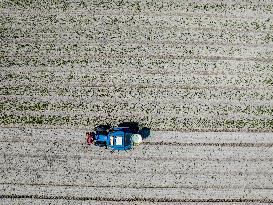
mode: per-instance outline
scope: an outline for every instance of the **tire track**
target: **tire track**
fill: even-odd
[[[270,148],[268,147],[273,147],[273,143],[241,143],[243,142],[237,143],[197,143],[199,142],[193,143],[171,142],[157,141],[151,142],[153,141],[146,141],[142,142],[143,145],[152,146],[172,146],[191,147],[207,146],[214,147],[257,147],[257,148],[261,147]],[[46,143],[51,143],[55,146],[58,142],[60,144],[58,145],[65,144],[83,144],[82,142],[78,142],[78,139],[73,142],[66,141],[62,140],[44,140],[40,141],[34,140],[36,141],[30,140],[0,140],[0,143],[28,143],[34,145],[32,144],[39,143],[43,144]],[[83,141],[84,139],[84,132],[83,134]]]
[[[0,194],[0,199],[4,199],[8,198],[15,199],[25,199],[29,198],[34,199],[63,199],[67,200],[84,201],[101,201],[122,202],[186,202],[207,203],[211,203],[226,202],[235,203],[242,202],[249,203],[247,202],[258,203],[273,203],[273,200],[264,198],[265,199],[253,199],[249,198],[249,199],[245,198],[239,199],[225,199],[221,198],[213,199],[182,199],[160,198],[142,198],[138,197],[124,198],[101,197],[87,197],[65,196],[60,196],[38,195],[32,195],[4,194]]]
[[[109,156],[97,156],[75,155],[53,154],[22,154],[4,153],[0,153],[0,154],[3,158],[7,156],[12,157],[12,156],[16,157],[27,158],[36,158],[49,159],[53,158],[60,159],[66,159],[64,160],[71,159],[77,160],[82,159],[86,159],[107,160],[116,160],[114,159],[122,160],[126,160],[131,159],[129,160],[148,161],[179,161],[195,161],[199,160],[206,161],[217,161],[215,162],[224,161],[232,161],[232,162],[236,161],[240,162],[242,161],[257,162],[265,161],[266,162],[273,162],[273,158],[230,158],[232,157],[221,158],[205,157],[207,158],[189,157],[144,157],[130,156],[114,155],[110,155],[110,150],[109,152]]]
[[[146,41],[141,41],[137,40],[133,41],[125,40],[124,41],[118,40],[97,39],[96,41],[92,41],[87,39],[81,39],[81,41],[77,40],[77,44],[81,44],[80,43],[84,44],[88,43],[93,44],[120,44],[124,45],[128,44],[130,45],[134,44],[145,45],[162,45],[181,46],[185,45],[194,46],[200,45],[205,46],[235,46],[239,47],[258,48],[256,47],[263,48],[272,48],[272,45],[268,43],[259,43],[261,44],[253,43],[231,43],[229,42],[225,43],[221,42],[193,41],[185,41],[182,43],[181,41],[173,40],[168,40],[152,41],[154,40]],[[22,42],[24,43],[28,43],[32,41],[35,43],[39,42],[48,43],[54,43],[56,40],[58,34],[54,33],[55,37],[50,37],[48,34],[46,39],[44,38],[40,38],[38,42],[37,38],[35,39],[27,37],[21,37],[17,39],[11,38],[5,38],[5,42],[2,43],[2,46],[11,46],[11,43],[15,43],[17,44]],[[69,42],[69,39],[65,40],[64,38],[62,42],[61,38],[58,42],[59,43],[75,43],[76,40]],[[48,39],[48,38],[52,38],[53,39]],[[273,30],[272,33],[273,35]],[[245,32],[248,33],[250,32]]]
[[[86,9],[79,10],[77,11],[81,11],[82,16],[103,16],[107,15],[116,16],[126,16],[124,17],[133,16],[137,16],[141,17],[150,16],[155,16],[154,17],[158,16],[162,17],[163,16],[177,16],[194,17],[199,16],[203,17],[222,18],[227,19],[225,18],[239,20],[247,18],[248,19],[262,19],[260,20],[269,19],[273,19],[273,15],[271,15],[271,16],[267,14],[263,15],[243,14],[238,15],[232,14],[229,13],[231,12],[222,13],[216,12],[218,13],[207,12],[207,13],[195,11],[195,12],[180,12],[176,10],[172,11],[140,11],[142,12],[125,11],[123,10],[122,12],[118,11],[108,10],[101,10],[97,11],[93,10],[84,10]],[[24,16],[31,17],[34,15],[38,15],[40,17],[52,16],[52,15],[56,14],[56,10],[48,10],[47,12],[43,12],[42,13],[40,9],[31,9],[31,16],[30,14],[30,10],[13,10],[5,8],[3,8],[1,12],[1,13],[3,17],[8,16],[13,16],[18,15],[21,19],[23,15]],[[69,10],[65,12],[67,16],[73,17],[74,16],[78,17],[79,13],[76,13]],[[269,5],[267,4],[262,4],[259,1],[259,5]]]
[[[218,71],[214,72],[208,71],[174,71],[150,71],[147,69],[143,68],[143,71],[139,71],[135,69],[130,70],[130,74],[134,74],[134,75],[138,74],[157,75],[178,75],[201,76],[236,76],[240,75],[245,76],[254,76],[261,75],[260,71],[256,73],[252,71],[246,72],[232,72]],[[39,69],[35,67],[35,71],[34,69],[33,71],[34,67],[21,70],[13,70],[16,68],[10,67],[5,67],[0,69],[2,69],[2,75],[6,77],[6,75],[11,73],[12,72],[15,74],[20,75],[24,74],[23,75],[27,74],[30,75],[34,74],[34,78],[35,77],[40,75],[35,75],[36,74],[40,74],[38,73],[42,72],[44,76],[46,72],[50,75],[55,74],[60,74],[65,75],[67,72],[67,70],[56,70],[55,68],[51,70],[48,70],[44,68]],[[92,67],[87,69],[81,70],[71,70],[69,71],[74,73],[72,74],[78,74],[81,78],[88,70],[88,72],[92,72],[104,75],[107,74],[119,74],[122,72],[127,71],[122,68],[122,70],[109,70],[109,68],[97,69],[93,69]],[[263,72],[263,76],[264,75],[268,77],[268,75],[272,75],[271,71],[267,72]]]
[[[124,59],[128,58],[141,59],[162,59],[166,60],[166,59],[170,60],[185,59],[183,60],[189,59],[204,60],[217,61],[221,60],[230,61],[249,61],[260,62],[271,63],[273,62],[273,58],[268,58],[248,57],[243,58],[239,57],[218,56],[190,56],[180,55],[182,56],[176,55],[168,55],[170,54],[162,55],[127,55],[129,54],[123,55],[117,55],[97,54],[90,54],[89,56],[88,54],[88,59],[97,59],[101,60],[106,59]],[[26,57],[38,57],[38,55],[32,55],[34,54],[26,55],[27,54],[16,55],[12,54],[14,55],[2,55],[3,59],[7,58]],[[67,56],[60,56],[63,58],[57,59],[52,59],[48,58],[46,59],[53,60],[60,60],[64,61],[70,59],[70,60],[74,58],[74,57],[78,57],[76,54],[73,58],[73,56]]]
[[[165,11],[155,12],[150,11],[148,12],[142,11],[141,13],[137,13],[122,11],[124,12],[119,12],[111,10],[111,11],[104,10],[105,11],[95,11],[91,14],[94,16],[103,16],[107,15],[114,16],[127,16],[125,17],[132,16],[137,16],[142,17],[149,16],[154,17],[161,16],[159,17],[166,16],[179,16],[194,17],[199,16],[204,17],[204,16],[216,18],[233,19],[238,20],[246,18],[249,19],[273,19],[273,16],[267,15],[250,15],[246,14],[240,15],[222,14],[216,13],[212,13],[192,12],[179,12],[175,11],[171,12],[163,12]]]
[[[236,189],[242,189],[242,188],[246,189],[263,190],[263,189],[268,190],[273,190],[273,188],[269,188],[251,187],[251,188],[244,186],[245,187],[235,186],[231,187],[223,186],[140,186],[133,186],[113,185],[99,185],[101,186],[96,185],[92,185],[74,184],[64,184],[51,183],[47,184],[41,183],[30,183],[32,184],[24,183],[4,183],[0,182],[0,185],[6,185],[25,186],[23,185],[30,186],[34,186],[53,187],[71,187],[90,188],[119,188],[124,189],[128,188],[139,189],[192,189],[196,190],[209,189],[220,189],[218,190],[225,189],[231,189],[229,188]]]
[[[213,89],[216,90],[220,89],[225,90],[241,90],[246,91],[244,90],[261,91],[259,90],[268,91],[273,91],[273,86],[265,86],[261,87],[253,86],[255,87],[247,86],[221,86],[217,85],[205,86],[195,86],[173,85],[157,85],[133,84],[135,85],[127,84],[114,84],[116,85],[110,84],[91,84],[87,82],[83,85],[80,85],[82,89],[83,88],[105,88],[110,86],[114,86],[114,88],[123,87],[131,88],[148,89],[156,88],[159,89],[173,89],[190,90],[188,89],[195,90],[200,90],[204,89],[209,90]],[[80,83],[74,82],[67,82],[65,87],[62,82],[50,82],[50,86],[53,87],[60,89],[63,88],[68,88],[72,87],[79,86],[79,84]],[[22,82],[17,82],[16,85],[21,87],[26,86],[24,87],[31,86],[41,86],[39,87],[45,86],[39,82],[30,82],[26,83]],[[9,81],[11,82],[5,82],[1,83],[1,84],[3,88],[8,87],[14,86],[14,82]]]
[[[115,25],[129,27],[137,27],[141,26],[144,28],[154,28],[166,30],[167,29],[192,30],[196,31],[215,32],[220,32],[231,31],[236,33],[257,34],[267,34],[273,32],[270,28],[270,21],[267,26],[266,24],[264,27],[269,27],[269,28],[261,28],[254,30],[256,28],[244,28],[236,26],[232,28],[232,22],[229,21],[237,21],[243,19],[225,18],[224,19],[229,22],[224,29],[216,26],[209,26],[205,27],[206,21],[209,21],[207,17],[203,18],[199,16],[179,16],[178,19],[170,19],[160,18],[155,19],[150,17],[159,17],[157,16],[149,16],[140,14],[136,15],[121,15],[111,14],[107,15],[96,14],[92,15],[93,18],[102,17],[96,21],[83,21],[88,19],[90,19],[90,15],[81,16],[79,19],[78,16],[70,16],[70,18],[74,20],[78,23],[82,23],[80,27],[85,29],[89,28],[93,24],[98,24],[98,20],[100,22],[99,26],[109,19],[102,19],[104,18],[115,17],[113,18],[122,17],[126,17],[126,20],[121,18]],[[66,24],[63,24],[64,19],[61,19],[53,24],[47,18],[46,20],[42,19],[40,22],[38,18],[35,22],[43,24],[43,28],[58,29],[61,27],[63,29],[71,29],[72,27]],[[22,28],[32,28],[37,25],[32,23],[34,22],[28,20],[30,19],[25,19],[24,27],[22,24],[15,24],[7,25],[11,22],[6,22],[5,27],[15,29],[21,26]],[[183,21],[182,21],[184,17],[192,19],[186,19],[188,26],[182,26]],[[140,24],[134,24],[129,21],[131,20],[140,21]],[[176,23],[172,25],[165,25],[169,21],[175,21]],[[268,20],[270,18],[266,18],[259,22],[261,24]],[[247,21],[244,20],[240,23],[244,23],[249,26]],[[158,25],[161,19],[163,21],[163,25]],[[202,25],[198,24],[196,26],[196,19],[199,23],[203,23]],[[147,21],[152,20],[151,22],[147,23],[145,21],[145,16]],[[172,18],[177,17],[177,16],[166,16]],[[215,22],[215,17],[211,19]],[[222,21],[219,25],[224,24]],[[262,20],[256,18],[254,20]],[[50,18],[50,15],[46,16]],[[148,25],[150,24],[156,24],[154,25]],[[129,20],[128,16],[131,17]]]
[[[23,168],[10,167],[6,167],[4,168],[0,168],[1,171],[10,171],[10,170],[18,172],[49,172],[57,172],[61,170],[63,171],[64,173],[69,172],[69,173],[74,172],[84,174],[92,173],[97,174],[125,174],[134,174],[135,172],[134,170],[130,171],[130,170],[123,171],[117,170],[118,171],[93,170],[71,169],[64,171],[62,170],[65,170],[65,168],[57,169],[45,169],[37,168],[35,169],[31,168],[27,168],[21,169]],[[233,171],[224,172],[216,171],[207,171],[203,172],[203,171],[194,172],[190,171],[190,174],[195,175],[230,175],[234,177],[238,175],[258,175],[265,176],[269,177],[272,176],[272,172],[255,172]],[[140,172],[143,174],[159,174],[166,175],[164,174],[173,175],[189,175],[189,172],[177,171],[174,172],[170,171],[145,171],[147,170]],[[148,188],[155,188],[153,187],[162,188],[182,188],[184,187],[176,186],[177,187],[171,186],[173,187],[166,186],[162,187],[153,186],[149,187],[145,187]],[[230,187],[226,186],[216,186],[214,187],[206,186],[203,188],[213,188],[222,187],[222,189],[229,188],[236,188],[233,186]],[[273,189],[273,185],[272,187],[267,187],[267,189]],[[11,183],[0,183],[1,184],[13,184]],[[133,188],[141,188],[139,187],[130,187]],[[239,188],[243,188],[240,186],[236,187]],[[23,183],[21,184],[25,185],[27,184]],[[101,187],[99,186],[95,185],[97,186],[95,187]],[[70,185],[73,186],[75,185]],[[94,185],[89,185],[92,186]],[[117,185],[113,186],[114,187]],[[129,186],[124,186],[127,187]],[[253,188],[248,188],[251,189]]]
[[[194,146],[192,147],[201,146],[208,146],[225,147],[273,147],[273,143],[189,143],[171,142],[145,142],[144,140],[143,144],[146,145],[159,145],[176,146]]]

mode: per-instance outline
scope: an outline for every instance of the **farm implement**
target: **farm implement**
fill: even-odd
[[[86,135],[86,141],[88,145],[94,144],[96,146],[108,148],[112,149],[112,153],[116,150],[124,150],[126,151],[131,149],[136,146],[137,146],[142,143],[142,140],[150,136],[150,129],[146,127],[144,127],[140,129],[138,123],[134,122],[122,122],[124,123],[120,123],[117,127],[112,127],[109,125],[100,125],[96,127],[95,128],[94,132],[87,132]]]

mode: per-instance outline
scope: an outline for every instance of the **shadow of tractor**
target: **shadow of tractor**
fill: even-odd
[[[141,129],[138,122],[123,122],[119,124],[118,127],[129,127],[131,131],[132,130],[135,133],[139,133],[142,137],[144,139],[148,138],[150,135],[150,128],[146,127],[141,127]]]

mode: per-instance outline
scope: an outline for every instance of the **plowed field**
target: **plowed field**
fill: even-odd
[[[269,0],[199,0],[112,0],[73,1],[57,0],[42,1],[26,0],[2,0],[0,4],[0,34],[1,38],[0,59],[1,74],[0,91],[0,204],[161,204],[226,204],[262,204],[273,203],[273,116],[273,2]],[[108,150],[85,146],[84,141],[84,132],[101,123],[117,124],[124,120],[136,121],[152,129],[152,136],[134,151],[110,154]]]

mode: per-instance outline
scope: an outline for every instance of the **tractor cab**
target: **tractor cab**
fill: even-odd
[[[133,135],[132,131],[127,127],[118,127],[114,128],[109,132],[107,142],[107,146],[115,150],[127,150],[132,148],[131,136]]]

